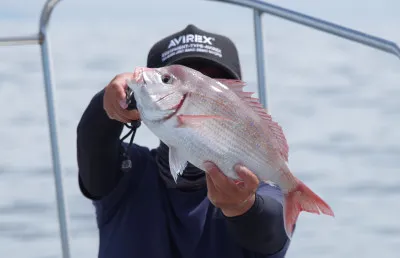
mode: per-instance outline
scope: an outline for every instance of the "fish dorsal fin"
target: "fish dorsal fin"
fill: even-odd
[[[271,115],[267,113],[267,110],[263,107],[258,98],[252,98],[253,92],[247,92],[243,91],[243,87],[247,84],[241,80],[223,79],[215,79],[219,82],[226,86],[231,90],[249,106],[265,121],[265,125],[269,127],[276,139],[278,144],[279,151],[286,161],[288,161],[288,151],[289,149],[286,138],[281,127],[277,122],[273,121]]]

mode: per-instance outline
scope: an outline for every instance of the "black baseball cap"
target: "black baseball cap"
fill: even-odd
[[[162,39],[153,45],[148,54],[147,63],[147,67],[152,68],[161,67],[174,64],[183,64],[183,65],[200,62],[202,64],[215,66],[222,69],[235,79],[241,79],[241,71],[238,52],[234,43],[227,37],[202,30],[191,24],[189,24],[186,28]]]

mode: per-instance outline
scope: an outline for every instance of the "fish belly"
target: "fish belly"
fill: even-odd
[[[182,157],[185,157],[188,162],[205,171],[204,164],[205,161],[210,161],[216,164],[225,175],[233,179],[240,179],[234,170],[234,166],[239,163],[245,166],[257,175],[260,180],[267,180],[274,181],[278,176],[278,169],[271,166],[268,160],[267,155],[261,145],[255,146],[247,139],[246,134],[238,130],[232,130],[230,123],[218,120],[211,119],[206,121],[199,126],[193,128],[189,127],[180,128],[175,125],[164,129],[161,138],[165,143],[178,149]]]

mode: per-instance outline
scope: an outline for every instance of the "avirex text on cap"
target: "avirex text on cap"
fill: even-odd
[[[200,61],[221,68],[236,79],[241,79],[241,71],[238,53],[235,44],[228,38],[224,36],[208,32],[201,30],[195,26],[190,24],[184,29],[178,32],[164,38],[159,41],[152,46],[148,54],[147,63],[147,67],[152,68],[157,67],[161,67],[173,64],[183,64],[191,61],[196,62]]]

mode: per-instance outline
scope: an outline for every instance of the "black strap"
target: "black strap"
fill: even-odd
[[[136,120],[129,123],[131,124],[125,123],[123,124],[130,129],[128,133],[123,137],[122,137],[120,141],[122,147],[122,145],[123,141],[130,136],[131,136],[131,138],[127,147],[122,149],[122,153],[123,157],[121,167],[122,171],[125,172],[129,171],[132,167],[132,163],[130,159],[129,151],[133,142],[134,136],[135,138],[136,131],[140,126],[141,125],[141,121],[140,120]],[[136,101],[134,97],[133,91],[128,87],[126,89],[126,104],[128,104],[127,110],[132,110],[137,109]]]
[[[130,158],[129,151],[131,148],[132,143],[133,145],[133,140],[135,136],[137,130],[140,126],[141,124],[140,120],[135,120],[137,121],[133,121],[130,123],[131,125],[125,123],[124,125],[129,128],[130,128],[129,132],[123,137],[121,138],[120,143],[121,141],[121,146],[123,146],[122,144],[124,140],[131,136],[130,140],[127,146],[123,148],[122,153],[123,157],[121,167],[122,171],[125,172],[129,171],[132,167],[132,163]]]

